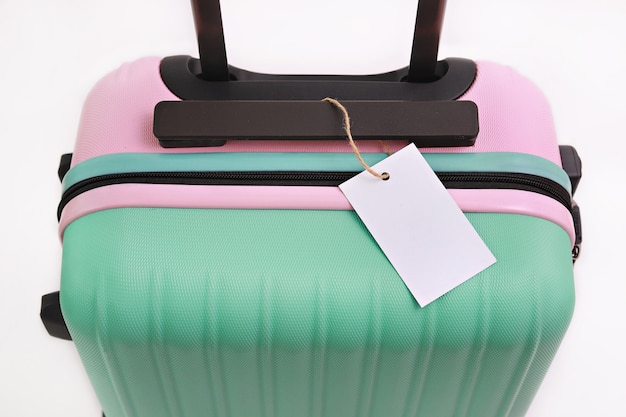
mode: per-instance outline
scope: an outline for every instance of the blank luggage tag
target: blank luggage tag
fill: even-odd
[[[423,307],[472,277],[497,261],[413,143],[372,167],[376,172],[389,174],[389,180],[383,180],[364,171],[339,186],[349,201],[419,304]]]

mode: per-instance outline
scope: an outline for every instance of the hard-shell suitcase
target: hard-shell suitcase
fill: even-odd
[[[410,68],[373,76],[271,76],[227,66],[218,0],[193,2],[201,57],[146,58],[122,66],[98,82],[86,101],[73,154],[62,157],[63,196],[58,211],[63,249],[61,290],[43,297],[42,318],[50,334],[74,341],[107,417],[154,416],[450,416],[524,416],[568,327],[574,304],[572,254],[577,257],[581,239],[579,212],[571,197],[580,177],[580,161],[573,148],[557,144],[548,103],[535,86],[513,70],[493,63],[454,59],[435,61],[445,1],[420,1]],[[365,162],[372,165],[413,141],[494,255],[498,262],[425,307],[420,307],[337,186],[363,169],[345,138],[339,113],[322,98],[341,99],[353,116],[355,137]]]

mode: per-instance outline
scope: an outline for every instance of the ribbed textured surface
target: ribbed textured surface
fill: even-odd
[[[156,104],[164,100],[178,100],[164,85],[159,74],[160,58],[145,58],[128,64],[104,77],[91,91],[84,105],[72,165],[96,156],[124,152],[151,152],[166,153],[201,152],[353,152],[347,141],[230,141],[225,146],[214,148],[203,148],[165,149],[160,147],[152,132],[153,111]],[[489,62],[478,62],[475,82],[467,93],[459,99],[473,101],[478,105],[480,130],[475,146],[462,148],[443,148],[423,149],[424,152],[515,152],[531,154],[545,158],[560,166],[560,161],[555,132],[549,105],[541,92],[533,83],[510,68]],[[385,152],[385,148],[377,141],[360,141],[358,147],[363,152]],[[388,141],[387,145],[393,152],[407,145],[406,141]]]
[[[341,417],[349,416],[510,417],[523,415],[543,377],[570,321],[574,299],[569,237],[558,225],[534,217],[508,214],[467,214],[499,262],[422,310],[352,211],[141,209],[104,210],[76,220],[65,232],[61,302],[66,320],[107,417],[207,416],[286,417],[300,416]]]

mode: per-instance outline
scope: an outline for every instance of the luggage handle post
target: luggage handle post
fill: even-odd
[[[441,77],[437,73],[437,59],[439,44],[446,4],[446,0],[419,0],[413,42],[407,81],[419,83],[435,81]]]
[[[199,49],[199,54],[202,71],[200,77],[207,81],[229,81],[229,71],[225,46],[221,13],[220,4],[219,0],[191,0],[192,8]]]
[[[425,83],[435,81],[441,77],[437,73],[437,57],[439,42],[445,10],[446,0],[419,0],[418,5],[408,76],[406,81],[413,83]],[[201,78],[207,81],[228,81],[230,77],[225,45],[220,5],[219,0],[191,0],[198,42],[201,68]]]

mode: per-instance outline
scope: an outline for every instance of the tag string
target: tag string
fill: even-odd
[[[389,156],[393,155],[391,150],[387,144],[384,140],[379,140],[379,144],[380,143],[387,154]]]
[[[347,109],[337,100],[332,98],[326,97],[322,101],[331,103],[332,104],[341,111],[343,115],[344,127],[350,145],[359,161],[362,165],[367,171],[374,176],[382,180],[387,180],[391,177],[388,173],[384,172],[381,174],[376,171],[369,166],[363,159],[359,150],[352,136],[351,129],[350,118]]]

